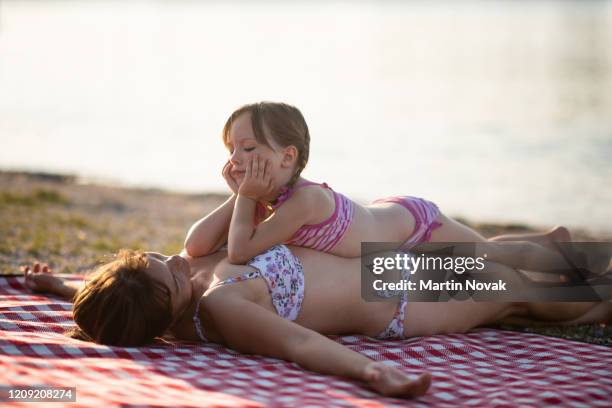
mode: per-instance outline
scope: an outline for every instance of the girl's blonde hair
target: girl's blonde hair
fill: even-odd
[[[146,273],[149,263],[146,255],[141,252],[121,250],[115,260],[100,266],[95,274],[75,296],[73,308],[73,317],[78,327],[65,333],[71,337],[107,345],[124,346],[140,346],[151,342],[155,337],[162,336],[172,322],[171,302],[169,289]]]
[[[308,127],[302,113],[295,107],[284,103],[268,102],[259,102],[242,106],[231,114],[223,129],[222,137],[225,145],[229,147],[230,141],[229,137],[232,124],[242,113],[250,113],[252,127],[257,141],[271,148],[267,134],[274,142],[282,147],[293,146],[297,149],[298,157],[295,172],[287,185],[292,186],[297,180],[308,162],[310,138]]]

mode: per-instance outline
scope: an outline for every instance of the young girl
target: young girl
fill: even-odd
[[[307,247],[345,257],[356,257],[361,255],[361,242],[403,242],[402,248],[408,249],[423,242],[487,242],[484,237],[470,228],[442,214],[434,203],[417,197],[402,196],[379,199],[368,205],[360,205],[323,183],[310,182],[300,176],[308,160],[310,136],[307,125],[300,111],[295,107],[281,103],[262,102],[241,107],[230,116],[223,129],[223,140],[231,155],[222,172],[233,193],[232,197],[209,215],[196,223],[189,232],[184,246],[190,256],[200,256],[213,252],[227,241],[229,262],[242,264],[268,248],[281,243]],[[510,266],[536,270],[559,269],[563,259],[557,252],[531,242],[520,241],[495,245],[491,243],[478,246],[476,256],[487,254],[488,259],[503,262]],[[558,228],[540,237],[545,246],[553,241],[569,241],[569,235],[564,228]]]

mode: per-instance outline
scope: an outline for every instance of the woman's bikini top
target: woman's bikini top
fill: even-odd
[[[312,185],[318,185],[331,191],[333,195],[335,203],[335,209],[333,214],[329,218],[322,222],[317,224],[308,224],[301,226],[285,244],[305,247],[324,252],[330,252],[340,241],[344,237],[353,218],[354,210],[354,205],[352,201],[341,193],[336,192],[325,183],[321,184],[307,181],[292,188],[284,188],[280,195],[272,206],[273,210],[277,208],[290,197],[293,192],[300,188]]]
[[[258,278],[263,278],[267,285],[274,308],[279,316],[292,321],[296,319],[300,311],[304,296],[304,272],[300,261],[285,245],[277,245],[250,260],[247,265],[254,267],[256,271],[247,273],[218,282],[209,289],[220,286]],[[193,318],[195,329],[198,336],[202,341],[208,341],[203,333],[199,310],[200,302],[203,296],[197,302]]]

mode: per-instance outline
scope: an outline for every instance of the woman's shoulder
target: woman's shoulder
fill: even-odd
[[[225,260],[216,267],[213,280],[208,288],[202,295],[200,302],[206,310],[211,310],[216,307],[222,308],[226,305],[238,299],[257,303],[260,298],[268,293],[266,284],[260,280],[256,268],[246,265],[234,265]]]
[[[239,265],[230,263],[226,257],[218,263],[213,270],[213,274],[215,278],[212,282],[221,282],[229,279],[247,274],[255,271],[255,268],[248,265]]]

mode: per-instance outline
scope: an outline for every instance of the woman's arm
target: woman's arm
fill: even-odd
[[[24,268],[25,286],[35,292],[48,293],[58,295],[67,300],[72,301],[79,289],[79,284],[69,284],[60,278],[54,275],[51,269],[46,265],[41,265],[37,263],[32,266],[27,266]]]
[[[365,382],[376,391],[384,395],[403,397],[411,397],[423,395],[430,385],[431,377],[427,372],[415,378],[411,378],[401,370],[376,362],[316,332],[284,319],[260,306],[242,298],[239,294],[225,292],[216,296],[211,293],[205,305],[213,316],[216,329],[226,345],[240,352],[274,357],[294,362],[304,368],[318,373],[341,376]]]
[[[195,223],[190,229],[187,234],[184,245],[188,255],[192,257],[200,257],[215,252],[227,241],[229,226],[237,196],[233,193],[232,196],[216,209]]]

